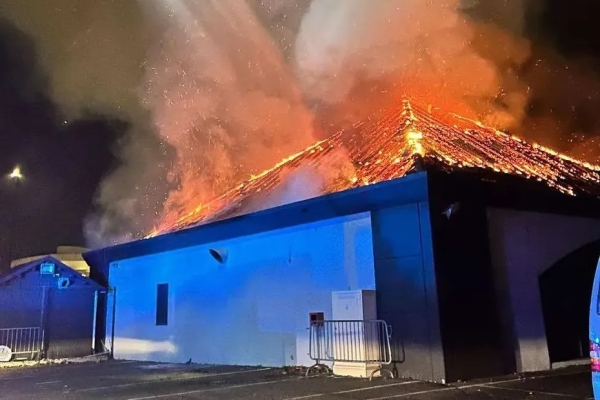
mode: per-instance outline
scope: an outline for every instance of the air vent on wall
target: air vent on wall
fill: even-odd
[[[66,277],[60,277],[58,280],[58,288],[61,289],[65,289],[71,286],[71,282],[70,278]]]
[[[225,264],[227,260],[227,250],[223,249],[212,249],[212,248],[208,250],[210,254],[218,263],[223,264]]]

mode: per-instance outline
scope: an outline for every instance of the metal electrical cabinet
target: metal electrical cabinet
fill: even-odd
[[[356,290],[354,291],[341,291],[332,293],[332,318],[335,320],[373,320],[377,318],[376,297],[376,290]]]

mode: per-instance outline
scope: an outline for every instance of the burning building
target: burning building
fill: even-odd
[[[264,194],[272,192],[285,178],[302,166],[329,172],[336,170],[333,177],[329,178],[326,186],[321,188],[320,195],[342,191],[402,177],[412,172],[429,167],[445,170],[480,170],[484,172],[499,172],[544,182],[551,187],[568,194],[600,194],[598,167],[576,161],[541,146],[528,144],[517,138],[484,126],[480,123],[455,115],[432,110],[432,106],[420,107],[406,98],[399,108],[391,111],[384,117],[372,122],[361,122],[284,160],[272,168],[228,191],[207,204],[200,204],[181,214],[169,214],[150,236],[175,231],[223,218],[254,211]],[[343,170],[349,160],[354,171]]]
[[[189,360],[205,363],[283,366],[308,364],[308,314],[318,312],[332,318],[332,291],[376,290],[377,317],[392,325],[392,365],[401,376],[434,381],[448,381],[548,369],[558,363],[586,357],[587,313],[589,296],[563,296],[568,283],[592,278],[595,265],[583,262],[585,252],[600,243],[600,168],[572,159],[453,114],[406,100],[380,118],[357,124],[307,148],[212,200],[166,217],[146,239],[85,254],[93,275],[114,289],[107,306],[106,339],[116,358],[177,362]],[[309,174],[299,186],[315,186],[301,201],[283,205],[279,199],[299,174]]]

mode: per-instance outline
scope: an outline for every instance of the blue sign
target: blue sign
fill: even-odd
[[[55,272],[55,264],[53,263],[43,263],[41,264],[40,265],[40,274],[54,274]]]

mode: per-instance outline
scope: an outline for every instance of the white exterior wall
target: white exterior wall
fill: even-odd
[[[170,362],[184,362],[191,358],[193,362],[216,364],[278,366],[289,365],[312,365],[308,355],[308,324],[310,312],[323,312],[331,318],[332,291],[363,289],[375,289],[372,236],[370,214],[366,213],[210,244],[112,263],[109,276],[111,287],[116,287],[114,358]],[[169,326],[155,326],[156,306],[156,285],[169,283]],[[208,253],[209,248],[227,250],[226,264],[219,264]],[[107,326],[107,337],[111,336],[111,326]]]
[[[491,254],[493,266],[497,274],[498,292],[508,291],[507,304],[501,304],[501,314],[505,324],[510,327],[508,319],[512,318],[513,337],[516,342],[516,359],[518,372],[530,372],[550,369],[550,365],[539,284],[539,277],[542,273],[568,254],[587,244],[600,239],[600,220],[558,215],[495,209],[488,209],[488,216]]]

